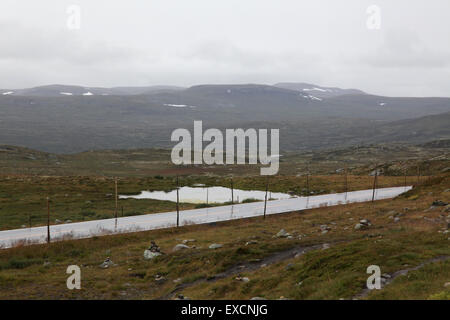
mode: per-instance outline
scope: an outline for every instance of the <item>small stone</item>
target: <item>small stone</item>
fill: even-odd
[[[259,243],[255,240],[251,240],[251,241],[246,242],[245,246],[246,244],[246,246],[254,244],[255,244]]]
[[[280,238],[283,237],[288,237],[290,234],[283,229],[281,229],[276,235],[276,237]]]
[[[99,266],[104,269],[114,266],[115,266],[115,265],[112,260],[108,257],[107,257],[104,262]]]
[[[165,277],[158,274],[155,276],[155,281],[158,282],[163,282],[167,279]]]
[[[251,300],[267,300],[265,298],[261,297],[252,297]]]
[[[209,248],[210,249],[218,249],[223,247],[223,245],[221,244],[214,243],[210,245]]]
[[[235,280],[244,282],[248,282],[251,280],[247,277],[236,277]]]
[[[195,242],[197,240],[193,239],[186,239],[182,241],[184,245],[185,244],[190,243],[192,242]]]
[[[356,230],[359,230],[364,229],[367,227],[362,224],[358,223],[354,226],[355,231]]]
[[[290,264],[286,265],[285,270],[288,271],[293,269],[294,268],[294,264],[292,263],[288,263]]]
[[[394,220],[394,222],[399,222],[400,220],[400,218],[399,217],[395,217]]]
[[[144,253],[144,259],[146,260],[150,260],[155,258],[161,255],[163,255],[159,252],[153,252],[149,250],[145,250]]]
[[[190,249],[190,247],[184,244],[178,244],[171,250],[173,251],[177,251],[181,250]]]

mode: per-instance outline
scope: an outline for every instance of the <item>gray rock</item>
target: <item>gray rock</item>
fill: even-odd
[[[192,242],[195,242],[197,240],[193,239],[186,239],[182,241],[184,245],[185,244],[190,243]]]
[[[173,251],[177,251],[181,250],[190,249],[190,247],[184,244],[178,244],[171,250]]]
[[[394,222],[399,222],[400,220],[400,218],[399,217],[395,217],[394,220]]]
[[[265,298],[261,297],[253,297],[249,300],[267,300]]]
[[[166,281],[166,278],[165,277],[158,274],[155,276],[155,281],[160,283]]]
[[[284,237],[285,238],[291,235],[283,229],[281,229],[276,235],[276,237],[280,238]]]
[[[145,250],[144,253],[144,259],[146,260],[150,260],[162,255],[162,253],[158,252],[153,252],[149,250]]]
[[[354,227],[355,230],[362,230],[367,229],[367,226],[363,224],[359,223],[357,223]]]
[[[292,263],[288,263],[290,264],[286,265],[285,270],[288,271],[292,270],[294,268],[294,264]]]
[[[251,280],[247,277],[236,277],[235,280],[244,282],[248,282]]]
[[[209,248],[210,249],[218,249],[223,247],[223,245],[221,244],[214,243],[210,245]]]
[[[104,262],[99,266],[104,269],[114,266],[115,266],[115,265],[112,260],[111,261],[109,257],[107,257]]]

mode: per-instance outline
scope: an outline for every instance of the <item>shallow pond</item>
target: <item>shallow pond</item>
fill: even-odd
[[[220,187],[181,187],[179,190],[179,194],[180,202],[191,203],[220,203],[231,202],[232,193],[230,188]],[[171,201],[176,202],[176,189],[169,192],[159,191],[143,191],[137,195],[121,195],[119,199],[150,199]],[[264,200],[265,196],[265,191],[246,190],[234,189],[233,194],[235,204],[249,199],[256,200]],[[274,199],[278,200],[292,198],[289,194],[282,193],[268,192],[268,199]]]

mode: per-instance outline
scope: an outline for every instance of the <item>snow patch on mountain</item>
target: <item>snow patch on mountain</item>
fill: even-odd
[[[323,99],[317,97],[309,94],[308,95],[302,94],[300,96],[306,99],[317,101],[322,101]]]
[[[10,91],[2,93],[4,95],[10,95],[14,93],[13,91]]]
[[[164,104],[164,106],[166,106],[178,108],[197,108],[194,106],[187,105],[181,104]]]
[[[333,92],[333,90],[329,89],[324,89],[315,87],[313,88],[304,88],[303,91],[312,91],[327,92]]]

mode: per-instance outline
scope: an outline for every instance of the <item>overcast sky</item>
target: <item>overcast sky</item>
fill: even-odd
[[[308,82],[320,85],[362,89],[370,93],[394,96],[450,96],[450,0],[390,0],[382,1],[350,0],[148,0],[38,0],[2,0],[0,15],[0,87],[10,89],[55,83],[91,86],[139,86],[165,84],[185,86],[206,83],[245,83]],[[66,12],[69,5],[78,5],[81,10],[80,29],[68,29],[68,19],[75,15]],[[381,10],[379,29],[369,29],[367,25],[376,26],[376,14],[366,12],[369,5],[377,5]]]

